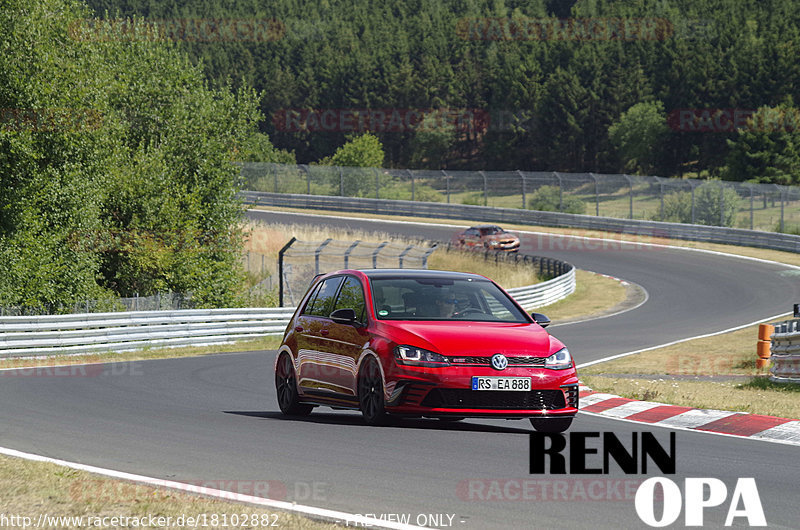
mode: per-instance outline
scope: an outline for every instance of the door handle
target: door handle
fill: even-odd
[[[326,336],[329,334],[329,330],[327,329],[322,329],[320,332],[321,335]]]

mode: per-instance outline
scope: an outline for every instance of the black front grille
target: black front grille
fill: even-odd
[[[564,393],[560,390],[535,390],[527,392],[503,391],[475,391],[468,389],[433,389],[422,402],[422,406],[432,408],[503,409],[553,410],[566,408]]]
[[[466,365],[491,366],[491,357],[481,356],[451,356],[449,359],[450,363],[454,365]],[[545,363],[546,357],[519,356],[517,357],[507,357],[509,366],[521,366],[544,367]]]

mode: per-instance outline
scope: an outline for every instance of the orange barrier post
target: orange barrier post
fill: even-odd
[[[757,354],[758,358],[756,361],[756,368],[765,368],[769,366],[771,353],[770,349],[771,347],[771,336],[774,332],[774,326],[767,324],[760,324],[759,327],[757,349]]]

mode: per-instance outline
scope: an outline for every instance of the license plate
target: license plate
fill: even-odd
[[[484,377],[472,376],[472,390],[489,390],[512,391],[531,391],[531,377]]]

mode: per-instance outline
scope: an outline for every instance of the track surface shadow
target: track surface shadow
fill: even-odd
[[[376,428],[394,428],[449,431],[530,434],[533,428],[523,428],[505,427],[476,423],[471,423],[467,421],[449,422],[436,419],[398,418],[391,418],[388,424]],[[276,411],[222,411],[226,414],[236,415],[262,419],[317,424],[367,426],[361,416],[356,414],[315,413],[308,416],[288,416]],[[518,420],[522,422],[526,420]]]

